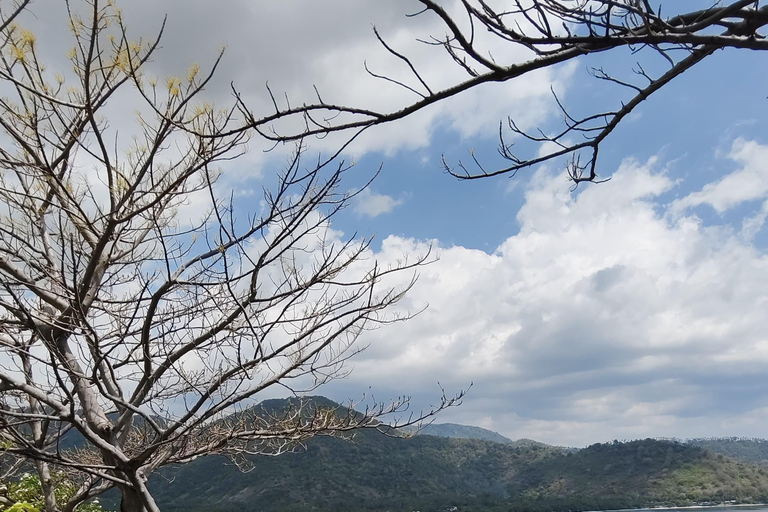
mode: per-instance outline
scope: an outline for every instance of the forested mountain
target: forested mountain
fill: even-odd
[[[406,439],[388,437],[374,431],[361,431],[351,441],[332,438],[313,438],[302,452],[275,457],[256,457],[252,472],[242,473],[223,457],[208,457],[179,468],[167,469],[149,483],[161,507],[168,512],[193,511],[219,512],[284,511],[342,512],[347,511],[443,511],[457,506],[460,512],[529,511],[609,509],[658,505],[683,505],[730,500],[751,502],[768,501],[768,475],[764,469],[688,444],[673,441],[651,440],[599,444],[574,452],[537,443],[514,444],[421,435]]]
[[[701,447],[733,458],[740,461],[756,463],[762,466],[768,466],[768,440],[756,438],[732,437],[726,438],[700,438],[687,440],[685,444]]]
[[[511,492],[519,496],[518,501],[532,503],[543,501],[561,504],[553,508],[578,509],[609,509],[659,505],[686,505],[735,500],[739,502],[764,502],[768,496],[768,475],[765,470],[752,464],[746,464],[701,448],[676,442],[646,439],[638,441],[597,444],[578,451],[530,465],[522,470],[510,487]]]
[[[450,506],[498,502],[508,496],[506,477],[511,470],[554,455],[557,450],[546,448],[517,448],[487,441],[419,436],[409,439],[390,438],[373,431],[359,432],[353,441],[330,438],[317,438],[307,444],[306,451],[274,458],[263,457],[254,460],[254,469],[249,473],[241,473],[223,458],[202,459],[163,476],[170,480],[158,479],[151,482],[154,494],[166,510],[189,510],[198,505],[207,510],[229,510],[215,508],[222,503],[229,504],[232,510],[308,510],[314,508],[331,511],[356,510],[434,510]]]

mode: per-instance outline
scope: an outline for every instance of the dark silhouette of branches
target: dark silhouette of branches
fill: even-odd
[[[568,172],[573,183],[598,180],[597,165],[599,148],[623,120],[640,104],[673,80],[721,49],[768,50],[768,43],[762,30],[768,23],[768,7],[758,0],[713,1],[708,8],[683,13],[674,1],[652,3],[647,0],[513,0],[493,2],[486,0],[460,0],[460,14],[449,13],[443,3],[435,0],[418,0],[424,8],[413,16],[437,15],[445,28],[445,34],[424,39],[423,43],[441,48],[466,75],[467,79],[441,89],[432,87],[409,58],[388,44],[379,33],[374,34],[388,51],[406,65],[406,78],[369,74],[404,88],[418,96],[415,101],[398,110],[388,112],[327,103],[321,100],[296,106],[283,105],[272,95],[275,112],[265,116],[257,116],[241,101],[239,107],[251,128],[272,141],[288,141],[340,131],[362,131],[381,124],[400,120],[435,103],[488,83],[512,81],[538,70],[548,68],[592,54],[626,47],[635,52],[648,49],[661,56],[667,68],[651,74],[638,61],[633,80],[619,79],[603,69],[592,69],[593,77],[628,90],[631,96],[617,106],[583,116],[574,116],[556,96],[563,120],[562,129],[551,132],[522,130],[511,117],[501,126],[499,152],[510,164],[487,171],[473,155],[471,165],[443,163],[447,172],[460,179],[472,179],[514,173],[521,169],[563,157],[569,157]],[[492,56],[484,43],[489,37],[512,47],[523,48],[529,57],[521,61],[502,62]],[[546,146],[532,155],[517,154],[508,134]],[[287,118],[302,120],[297,130],[278,130],[277,122]],[[408,84],[407,74],[416,79],[414,84]]]

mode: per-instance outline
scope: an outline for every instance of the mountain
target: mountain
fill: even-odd
[[[351,441],[333,438],[316,438],[307,443],[305,451],[276,457],[255,458],[253,471],[242,474],[222,457],[209,457],[169,471],[150,481],[150,487],[162,509],[169,512],[195,509],[211,511],[285,511],[420,510],[424,512],[460,505],[464,507],[503,502],[509,496],[507,479],[515,469],[557,455],[557,450],[543,447],[522,448],[474,439],[452,439],[424,435],[406,439],[388,437],[373,431],[361,431]]]
[[[721,501],[756,502],[768,500],[768,476],[764,470],[697,447],[669,441],[648,440],[594,445],[576,452],[563,452],[551,447],[520,447],[479,440],[418,436],[408,439],[396,439],[368,431],[359,433],[353,441],[320,437],[307,443],[305,452],[254,459],[254,470],[242,474],[222,457],[210,457],[167,471],[150,481],[151,489],[162,509],[171,512],[206,510],[210,512],[291,511],[339,512],[352,511],[442,511],[456,506],[462,512],[581,510],[610,509],[665,505],[687,505]]]
[[[703,448],[735,459],[741,461],[754,463],[764,466],[768,466],[768,440],[756,438],[747,438],[729,437],[727,438],[702,438],[686,440],[686,444]]]
[[[510,488],[511,493],[517,493],[520,503],[552,502],[554,508],[581,510],[586,508],[599,509],[632,508],[641,506],[707,504],[733,500],[740,502],[764,502],[768,497],[768,475],[764,469],[729,458],[698,447],[676,442],[647,439],[638,441],[597,444],[557,458],[545,460],[522,469]]]
[[[479,427],[451,423],[435,424],[434,423],[423,427],[416,433],[419,435],[427,435],[439,437],[462,439],[477,439],[511,445],[515,447],[530,447],[534,446],[554,448],[564,452],[574,452],[579,450],[575,448],[557,446],[557,447],[529,439],[523,438],[514,441],[496,432]]]
[[[504,443],[475,439],[418,435],[411,438],[395,438],[368,430],[357,432],[353,439],[317,438],[310,440],[301,452],[274,457],[253,457],[253,471],[242,473],[223,457],[205,457],[178,468],[166,468],[149,481],[150,489],[164,512],[288,512],[405,511],[440,512],[456,507],[459,512],[547,512],[553,510],[591,510],[663,505],[685,505],[732,500],[739,502],[759,502],[768,500],[768,475],[764,469],[696,446],[676,441],[652,440],[598,444],[573,452],[535,442]],[[439,432],[486,435],[481,429],[441,427]],[[264,405],[267,409],[276,410],[283,406],[277,400]]]
[[[418,433],[420,435],[428,435],[440,437],[454,438],[477,439],[506,444],[513,444],[512,440],[493,431],[485,429],[480,427],[463,425],[451,423],[445,423],[439,424],[433,423],[423,427]]]

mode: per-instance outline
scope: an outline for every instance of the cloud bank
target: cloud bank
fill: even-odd
[[[661,436],[765,435],[761,425],[768,412],[768,383],[764,377],[768,354],[768,258],[734,230],[720,226],[705,226],[695,215],[668,214],[676,205],[665,205],[659,197],[676,184],[650,162],[643,164],[627,159],[609,183],[584,188],[574,196],[565,177],[540,170],[531,181],[518,217],[521,229],[491,253],[391,236],[384,241],[377,258],[388,261],[432,250],[440,260],[423,268],[419,281],[401,306],[414,312],[429,302],[429,308],[412,320],[375,331],[364,337],[371,347],[356,359],[351,381],[339,384],[338,393],[371,386],[380,398],[418,390],[416,402],[425,406],[438,381],[450,391],[475,383],[464,405],[440,419],[487,426],[513,438],[528,437],[559,444],[580,445],[613,439]],[[742,152],[732,155],[749,170],[758,160],[741,160]],[[756,145],[750,154],[758,158],[767,147]],[[720,182],[737,179],[728,175]]]

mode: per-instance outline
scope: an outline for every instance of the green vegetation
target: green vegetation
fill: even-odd
[[[519,439],[514,441],[496,432],[479,427],[449,423],[431,424],[424,427],[418,431],[418,435],[425,435],[461,439],[478,439],[486,441],[502,443],[511,445],[515,447],[531,447],[536,446],[553,448],[551,445],[524,438]],[[559,446],[555,447],[561,451],[577,451],[579,449]]]
[[[352,441],[331,438],[315,439],[309,442],[304,452],[273,458],[255,458],[253,471],[244,474],[221,458],[210,458],[196,461],[149,483],[153,493],[166,510],[188,510],[195,506],[213,507],[223,502],[238,510],[375,510],[386,508],[393,510],[435,510],[458,504],[465,505],[481,502],[496,502],[507,497],[505,477],[510,468],[555,455],[557,450],[547,448],[525,449],[477,440],[449,439],[427,436],[417,436],[411,439],[395,439],[371,431],[359,432]]]
[[[759,502],[768,499],[768,476],[763,469],[678,442],[651,440],[597,444],[573,453],[539,443],[520,446],[478,440],[419,436],[409,439],[395,439],[371,431],[359,432],[352,442],[333,438],[320,438],[310,441],[302,452],[277,458],[255,458],[253,471],[244,474],[222,457],[209,457],[163,473],[149,483],[153,493],[165,511],[247,512],[252,511],[298,512],[395,511],[442,511],[455,506],[462,512],[535,512],[610,509],[662,505],[686,505],[734,500],[738,502]]]
[[[0,502],[0,512],[42,512],[45,508],[41,484],[37,475],[25,473],[17,480],[9,482],[6,486],[7,490],[6,498],[13,504],[6,508]],[[66,502],[76,494],[77,486],[66,478],[63,473],[54,473],[55,496],[58,502]],[[105,512],[98,499],[83,503],[76,508],[76,512]]]
[[[457,512],[532,512],[573,511],[720,503],[726,501],[752,503],[768,501],[768,469],[747,461],[756,459],[767,443],[760,440],[695,440],[686,442],[648,439],[639,441],[596,444],[581,450],[556,447],[528,440],[497,442],[479,438],[507,439],[489,430],[450,424],[420,432],[439,435],[419,435],[405,439],[385,435],[373,430],[358,431],[353,438],[318,437],[310,440],[295,453],[277,457],[252,457],[252,471],[244,473],[222,456],[204,457],[184,466],[164,468],[148,484],[162,510],[169,512],[370,512],[397,511],[444,512],[457,506]],[[42,508],[38,481],[28,476],[14,484],[14,500],[34,508],[17,508],[12,512],[33,512]],[[278,415],[292,402],[283,400],[268,400],[257,406],[264,414]],[[337,408],[333,402],[317,396],[314,407]],[[102,512],[98,503],[80,506],[82,512]],[[101,500],[109,505],[117,505],[117,492]],[[712,450],[729,451],[743,461]],[[69,489],[64,481],[56,491]],[[340,416],[348,411],[339,407]]]
[[[756,438],[732,437],[726,438],[702,438],[687,440],[686,444],[696,446],[745,462],[757,463],[762,466],[768,466],[768,440]]]
[[[556,509],[566,505],[571,510],[644,507],[661,505],[670,506],[682,506],[706,503],[718,503],[728,500],[744,503],[764,501],[768,495],[768,478],[763,470],[699,448],[680,443],[647,439],[623,443],[597,444],[577,452],[525,468],[513,484],[513,489],[528,503],[544,503],[544,509]]]

